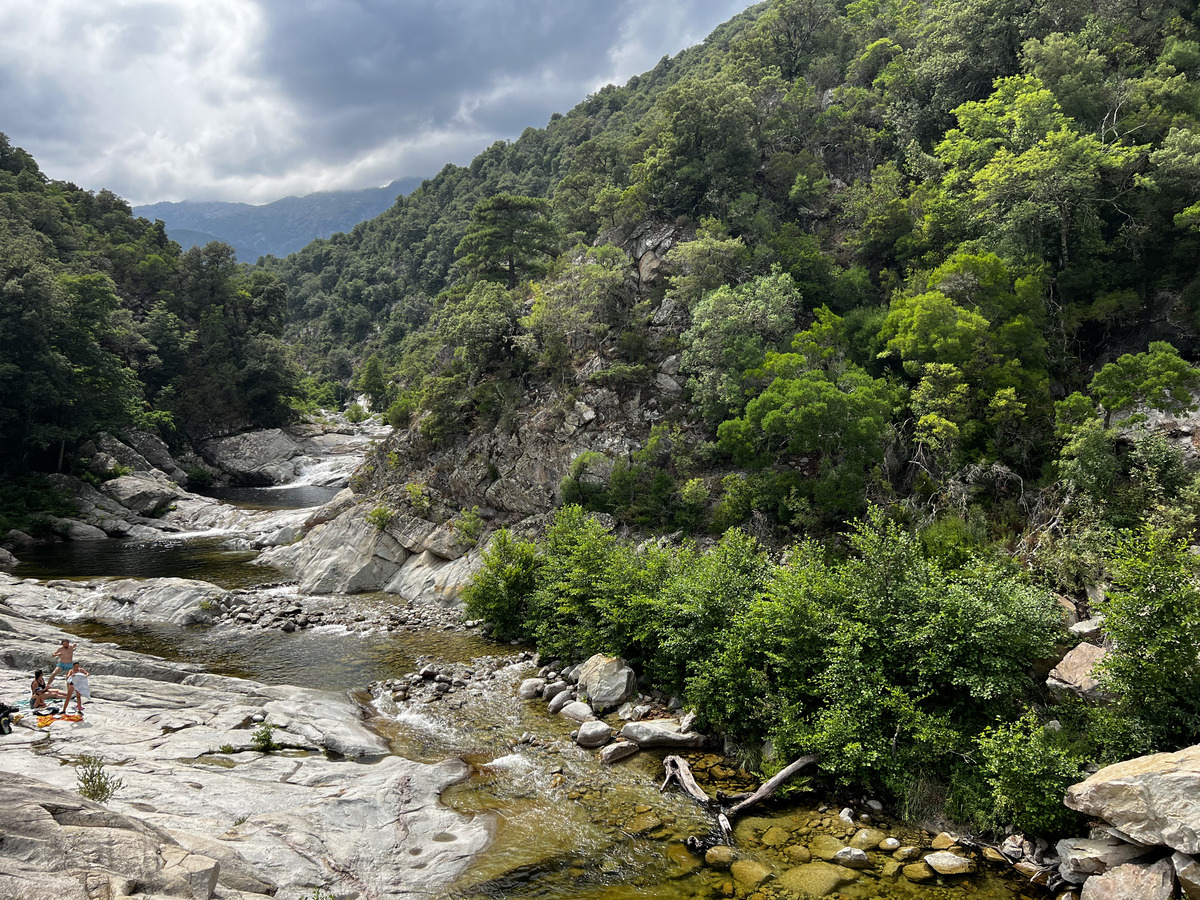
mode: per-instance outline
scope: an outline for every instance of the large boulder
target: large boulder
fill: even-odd
[[[581,724],[577,734],[576,743],[586,749],[594,749],[600,747],[609,742],[612,735],[612,728],[607,724],[598,720],[591,720]]]
[[[1190,856],[1176,852],[1172,857],[1172,864],[1183,896],[1189,900],[1200,900],[1200,861]]]
[[[621,657],[608,657],[598,653],[585,661],[580,668],[578,685],[580,692],[586,694],[588,701],[596,712],[601,712],[618,707],[637,693],[637,680],[634,672]]]
[[[158,514],[184,493],[179,486],[158,469],[150,472],[123,476],[104,482],[100,487],[101,492],[138,516],[151,517]]]
[[[627,722],[619,732],[618,739],[635,742],[640,747],[697,748],[702,747],[707,740],[703,735],[695,733],[682,734],[678,722],[671,720],[652,720],[639,722]]]
[[[1107,767],[1068,789],[1065,801],[1067,806],[1085,814],[1103,819],[1137,842],[1148,845],[1163,844],[1180,852],[1193,855],[1200,853],[1200,744],[1174,753],[1156,754],[1122,762]]]
[[[8,551],[0,548],[0,571],[12,571],[18,563],[18,559]]]
[[[1100,683],[1095,676],[1095,667],[1106,655],[1104,648],[1085,642],[1076,646],[1066,656],[1050,673],[1047,684],[1052,693],[1059,697],[1073,694],[1092,701],[1101,699]]]
[[[151,466],[164,472],[172,480],[182,485],[186,484],[188,479],[187,475],[172,456],[169,449],[164,441],[156,435],[143,431],[134,430],[129,432],[126,437],[126,443],[145,459]]]
[[[974,860],[960,856],[948,850],[931,853],[924,858],[924,862],[937,873],[943,875],[961,875],[975,871],[976,865]]]
[[[264,551],[259,558],[261,562],[291,570],[299,580],[301,591],[307,593],[351,593],[383,590],[398,574],[402,565],[409,557],[409,552],[391,533],[366,520],[367,510],[365,506],[358,506],[344,512],[331,522],[313,529],[303,540],[294,544]]]
[[[280,429],[267,429],[202,442],[198,448],[201,454],[208,462],[229,474],[236,482],[249,485],[271,485],[287,483],[294,479],[302,463],[293,462],[304,454],[299,444]]]
[[[1130,863],[1119,866],[1103,874],[1088,879],[1082,889],[1081,900],[1170,900],[1174,895],[1175,882],[1173,866],[1170,859],[1163,859],[1152,865]]]
[[[1093,839],[1069,838],[1059,841],[1056,848],[1061,861],[1059,871],[1063,878],[1076,884],[1082,884],[1090,876],[1103,873],[1112,868],[1132,861],[1146,854],[1146,849],[1112,838]]]

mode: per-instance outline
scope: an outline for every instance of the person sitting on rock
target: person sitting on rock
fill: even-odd
[[[49,688],[44,678],[42,669],[37,669],[34,674],[30,687],[30,708],[34,710],[45,708],[48,699],[60,699],[68,696],[61,691]]]
[[[82,718],[83,712],[82,698],[90,699],[90,687],[88,681],[89,672],[82,668],[77,660],[73,664],[67,679],[68,688],[59,715],[66,715],[70,700],[74,696],[76,700],[78,713]]]

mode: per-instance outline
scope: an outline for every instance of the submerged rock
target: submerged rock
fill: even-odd
[[[834,893],[843,887],[853,884],[858,878],[857,873],[852,870],[825,862],[817,861],[787,870],[776,880],[775,885],[790,894],[814,897],[823,897]]]

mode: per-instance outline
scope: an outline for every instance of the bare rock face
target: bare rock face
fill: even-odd
[[[8,551],[0,548],[0,571],[11,571],[18,563],[18,559]]]
[[[295,478],[297,466],[292,460],[303,455],[301,446],[281,429],[269,429],[206,441],[199,446],[200,453],[209,462],[227,473],[237,482],[249,485],[270,485],[287,483]]]
[[[1119,866],[1104,874],[1089,878],[1082,888],[1081,900],[1171,900],[1175,886],[1174,870],[1170,859],[1165,859],[1151,865],[1130,863]]]
[[[291,569],[300,581],[300,590],[306,593],[360,592],[381,590],[394,578],[409,555],[408,550],[391,534],[366,520],[367,509],[361,505],[344,512],[331,522],[316,528],[298,543],[264,552],[262,560],[271,564]]]
[[[1101,698],[1099,681],[1094,677],[1094,669],[1097,663],[1105,657],[1105,650],[1100,647],[1086,642],[1078,645],[1052,670],[1046,684],[1056,696],[1074,694],[1093,701]]]
[[[334,896],[367,896],[381,900],[418,900],[446,887],[489,843],[488,825],[461,816],[437,802],[442,791],[470,774],[467,765],[456,759],[431,766],[388,755],[388,742],[363,724],[358,706],[337,694],[200,673],[184,666],[81,640],[76,656],[92,671],[92,699],[81,722],[57,722],[43,730],[26,714],[3,740],[0,772],[0,898],[28,900],[91,900],[129,896],[198,900],[306,896],[314,885],[325,885]],[[44,657],[65,633],[0,610],[0,696],[16,696],[28,683],[27,660]],[[123,784],[104,806],[79,798],[74,764],[83,754],[99,757]],[[302,756],[254,751],[255,720],[275,725],[275,743]]]
[[[637,694],[636,675],[621,657],[608,657],[598,654],[583,663],[579,672],[578,690],[584,693],[595,711],[600,712],[617,707]]]
[[[1081,884],[1089,877],[1134,860],[1146,854],[1146,849],[1112,838],[1098,839],[1076,839],[1059,840],[1056,849],[1061,861],[1059,871],[1063,878],[1075,884]]]
[[[1156,754],[1122,762],[1104,768],[1084,781],[1069,788],[1065,800],[1067,806],[1085,814],[1101,818],[1137,842],[1148,845],[1166,845],[1179,852],[1194,855],[1200,853],[1200,744],[1174,753]]]
[[[100,487],[101,492],[137,515],[149,517],[158,514],[183,493],[177,484],[158,469],[150,472],[119,477],[103,483]]]

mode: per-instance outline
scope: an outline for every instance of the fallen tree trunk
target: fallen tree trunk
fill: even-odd
[[[761,803],[776,793],[787,780],[805,768],[818,762],[820,757],[815,753],[797,759],[766,782],[756,792],[715,800],[709,797],[697,783],[686,760],[674,755],[664,758],[665,779],[660,790],[664,791],[673,782],[677,782],[683,791],[714,812],[721,839],[727,843],[732,835],[732,819],[746,810]],[[684,842],[692,851],[700,854],[719,841],[692,836]],[[736,802],[726,808],[722,800]]]

